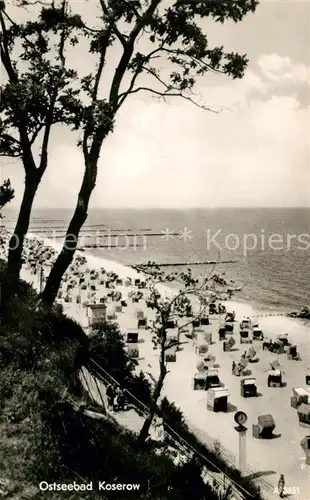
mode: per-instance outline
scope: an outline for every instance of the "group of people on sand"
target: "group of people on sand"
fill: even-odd
[[[279,478],[278,485],[278,493],[281,499],[282,498],[284,497],[285,489],[285,481],[283,473],[282,475],[281,473]]]
[[[107,388],[106,391],[107,400],[108,404],[108,408],[113,411],[124,411],[126,408],[126,400],[124,392],[119,386],[115,388],[111,383]]]

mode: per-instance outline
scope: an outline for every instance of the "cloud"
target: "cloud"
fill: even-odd
[[[225,109],[217,114],[203,111],[180,99],[171,100],[168,104],[137,95],[127,102],[118,115],[114,133],[110,135],[103,146],[99,162],[97,184],[91,200],[91,207],[162,207],[229,206],[284,206],[309,205],[310,170],[309,166],[310,150],[310,107],[305,107],[295,95],[296,84],[292,85],[290,93],[284,96],[277,95],[277,81],[304,82],[306,68],[276,54],[268,54],[260,57],[258,61],[260,72],[250,69],[243,80],[233,82],[224,78],[211,85],[202,80],[199,90],[209,107]],[[63,129],[57,129],[54,135],[50,159],[50,167],[43,180],[36,202],[37,206],[63,206],[74,207],[83,172],[83,158],[76,146],[74,137]],[[11,176],[13,184],[20,195],[23,182],[20,169],[12,177],[10,168],[5,168],[5,176]]]
[[[244,103],[232,112],[227,111],[216,115],[203,112],[179,102],[177,106],[167,106],[163,104],[131,103],[122,117],[122,126],[113,138],[114,145],[122,143],[122,147],[117,149],[111,148],[111,155],[107,154],[107,162],[102,159],[98,182],[98,189],[94,202],[99,203],[99,195],[108,204],[143,206],[194,206],[271,205],[299,205],[308,204],[308,194],[310,183],[308,163],[309,151],[307,135],[307,125],[309,133],[309,109],[301,108],[299,103],[294,97],[273,97],[267,100]],[[126,138],[122,142],[121,130],[126,120]],[[240,93],[240,101],[245,97]]]
[[[274,83],[279,83],[310,84],[310,67],[302,63],[294,64],[289,57],[283,57],[274,53],[262,55],[258,60],[258,65],[264,77]]]
[[[268,85],[264,82],[260,76],[256,74],[253,70],[248,70],[245,75],[243,79],[237,81],[237,86],[238,90],[242,91],[245,93],[256,91],[260,93],[261,94],[266,94],[268,91]]]

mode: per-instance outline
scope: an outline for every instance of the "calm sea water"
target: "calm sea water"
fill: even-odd
[[[258,308],[275,310],[294,310],[310,304],[310,209],[297,208],[295,209],[231,209],[153,210],[91,210],[83,230],[83,236],[88,244],[96,242],[107,247],[86,250],[93,254],[118,260],[126,264],[144,263],[149,260],[167,263],[184,262],[201,262],[215,259],[232,260],[237,262],[218,266],[215,272],[226,272],[228,278],[234,280],[237,286],[242,286],[242,291],[237,294],[237,298],[248,300]],[[53,230],[55,235],[60,238],[71,215],[70,211],[61,209],[53,210],[34,210],[30,231],[43,232],[49,237]],[[194,273],[205,275],[210,271],[210,265],[193,266]],[[14,214],[7,212],[6,225],[12,227],[14,220]],[[134,237],[137,232],[140,236]]]

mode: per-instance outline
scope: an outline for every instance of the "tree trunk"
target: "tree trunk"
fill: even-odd
[[[25,187],[21,205],[15,229],[9,243],[8,261],[7,268],[7,284],[9,285],[9,289],[14,289],[19,278],[22,265],[22,256],[24,241],[29,228],[30,219],[34,198],[42,176],[41,174],[36,174],[34,175],[25,177]],[[6,290],[6,295],[9,295],[9,290]]]
[[[65,240],[62,249],[55,262],[50,272],[44,289],[41,296],[42,305],[46,308],[51,308],[56,298],[64,274],[68,268],[72,261],[77,247],[79,234],[81,229],[87,218],[88,207],[91,194],[95,186],[97,168],[96,164],[92,167],[88,165],[86,167],[80,192],[79,193],[76,207],[66,233]]]
[[[167,373],[164,356],[165,354],[164,346],[163,343],[161,347],[160,366],[160,375],[155,388],[148,416],[146,418],[141,429],[138,439],[138,443],[143,444],[146,440],[148,436],[150,427],[151,427],[152,421],[157,410],[157,403],[162,391],[163,386],[165,377]]]

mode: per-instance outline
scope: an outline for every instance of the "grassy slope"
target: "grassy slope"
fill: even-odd
[[[201,486],[197,478],[187,477],[168,458],[157,456],[151,449],[138,449],[134,436],[110,422],[92,421],[76,409],[76,403],[83,401],[90,407],[77,378],[76,373],[88,350],[88,341],[81,327],[56,310],[48,314],[36,311],[36,294],[29,286],[21,281],[14,297],[1,314],[0,336],[0,479],[6,479],[8,498],[19,500],[30,498],[34,500],[47,497],[52,500],[83,498],[87,499],[118,498],[181,499],[189,498],[189,486],[192,498],[216,498],[208,488],[195,497],[193,492]],[[95,491],[84,493],[53,492],[39,493],[36,485],[42,480],[50,482],[78,482],[99,481],[140,483],[142,487],[141,494],[117,493],[104,495]],[[4,264],[0,262],[0,287],[2,282]]]

